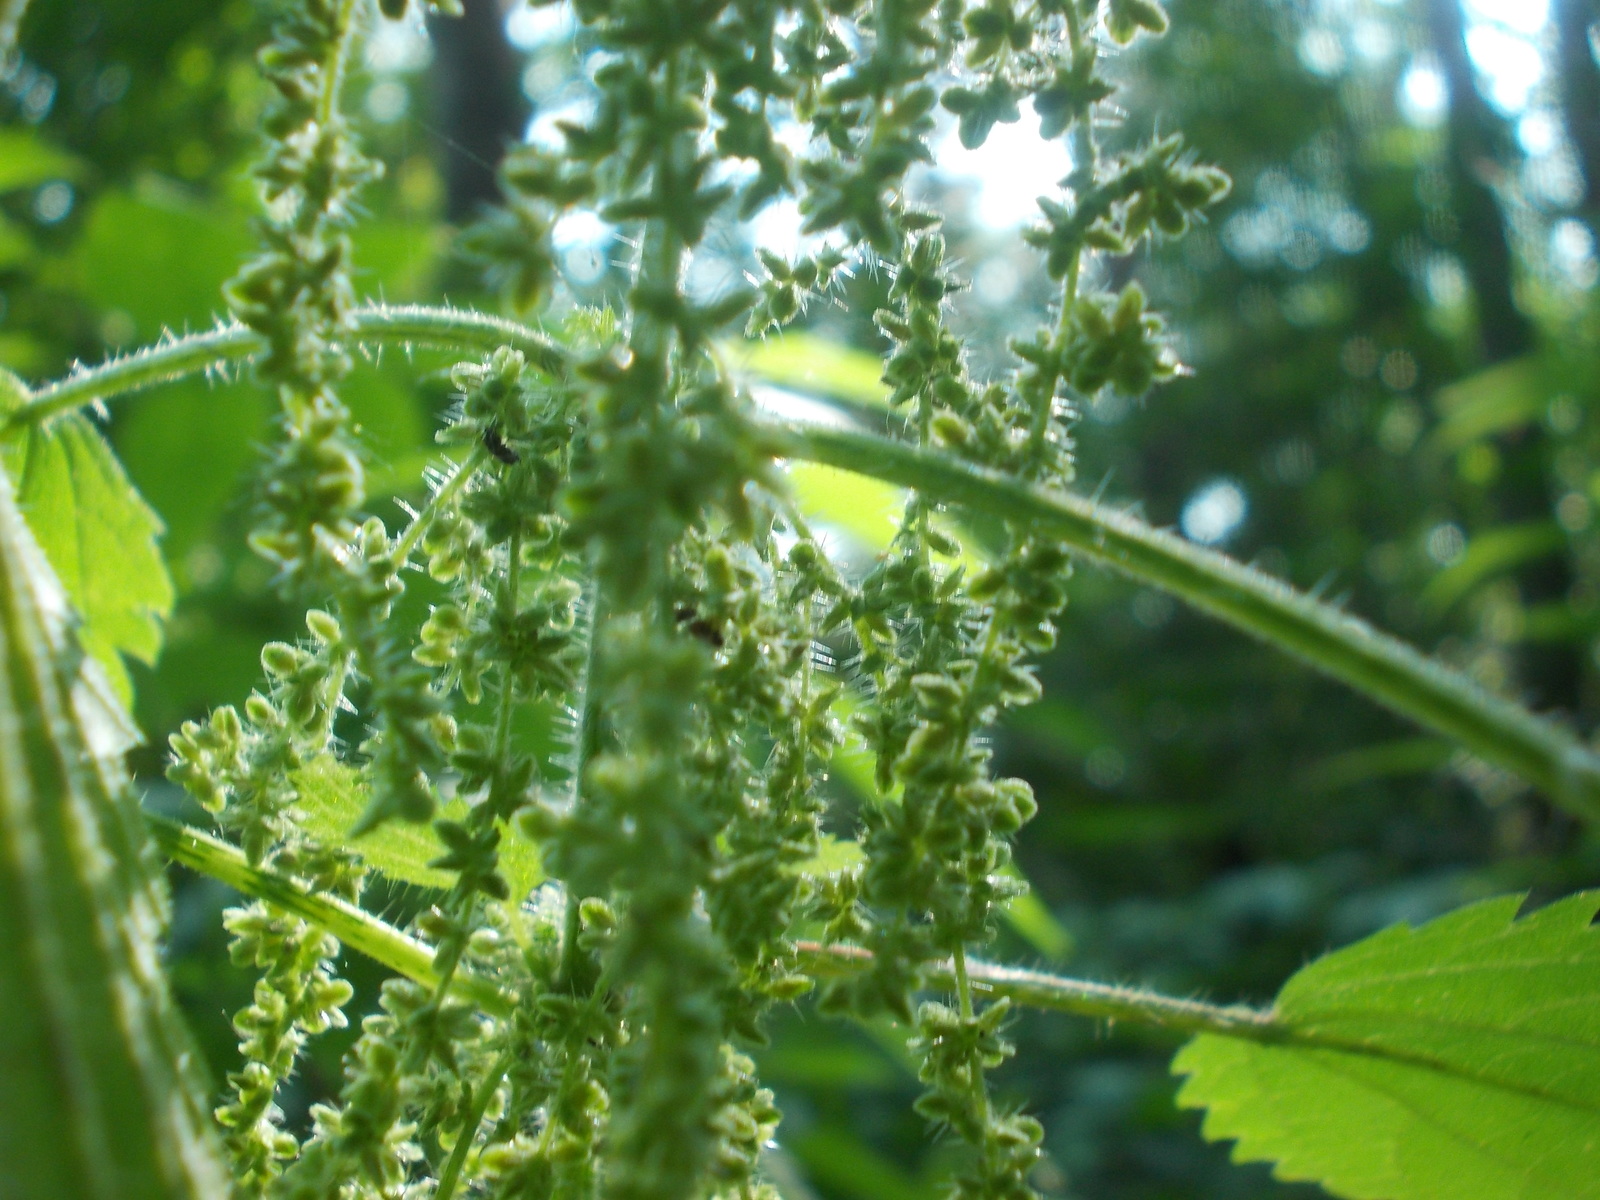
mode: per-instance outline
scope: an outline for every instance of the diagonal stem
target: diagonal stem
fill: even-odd
[[[1272,1012],[1239,1005],[1219,1006],[1138,989],[969,960],[964,965],[972,991],[993,998],[1007,997],[1019,1005],[1100,1020],[1144,1025],[1187,1036],[1210,1035],[1289,1048],[1320,1050],[1404,1064],[1515,1091],[1522,1091],[1421,1048],[1414,1049],[1297,1027]],[[265,899],[319,926],[346,944],[426,987],[438,985],[429,948],[368,912],[324,893],[312,893],[296,881],[273,870],[250,866],[237,848],[178,822],[145,814],[156,845],[171,858],[258,899]],[[873,954],[859,947],[802,941],[795,945],[801,969],[816,978],[845,977],[872,970]],[[510,1016],[518,999],[491,981],[460,970],[451,981],[451,991],[494,1017]],[[946,991],[956,989],[956,963],[947,960],[932,965],[925,982]]]
[[[1170,593],[1189,604],[1304,661],[1394,711],[1453,740],[1480,757],[1519,775],[1572,813],[1589,820],[1600,820],[1600,758],[1564,729],[1490,693],[1459,672],[1441,666],[1399,640],[1264,573],[1092,501],[1066,493],[1038,488],[940,454],[869,434],[791,422],[767,421],[760,425],[773,453],[868,475],[991,515],[1045,527],[1085,557]]]
[[[1084,556],[1168,593],[1318,668],[1370,698],[1534,784],[1564,808],[1588,820],[1600,819],[1600,758],[1563,728],[1488,692],[1463,675],[1435,663],[1398,640],[1269,576],[1087,499],[1036,487],[883,436],[769,419],[755,425],[770,452],[868,475],[988,514],[1047,527]],[[102,399],[249,358],[263,348],[259,337],[233,326],[151,347],[38,389],[0,422],[0,435]],[[541,333],[501,318],[444,308],[370,306],[354,313],[355,339],[366,343],[438,346],[470,351],[512,345],[550,375],[564,375],[570,365],[566,351]]]
[[[0,436],[99,401],[254,358],[266,348],[264,338],[236,322],[208,332],[169,339],[91,368],[80,368],[63,379],[33,390],[25,402],[0,419]],[[545,335],[509,320],[471,311],[432,307],[375,305],[357,309],[352,315],[352,339],[360,343],[434,347],[452,350],[487,352],[505,345],[521,351],[536,367],[549,374],[565,374],[568,360],[565,350]]]
[[[436,987],[439,979],[430,948],[360,907],[324,893],[312,892],[290,877],[269,867],[251,867],[239,849],[192,826],[146,813],[145,818],[157,847],[171,859],[255,898],[266,900],[326,930],[346,945],[426,987]],[[965,965],[971,989],[983,995],[1011,997],[1015,1003],[1100,1019],[1133,1021],[1185,1033],[1211,1033],[1268,1041],[1284,1041],[1289,1033],[1267,1013],[1240,1006],[1223,1007],[1163,996],[1147,991],[1073,979],[968,960]],[[871,969],[872,953],[855,947],[802,942],[796,945],[804,971],[819,977],[846,976]],[[512,1012],[517,999],[487,979],[457,970],[450,988],[491,1015],[505,1017]],[[934,966],[929,983],[949,990],[955,986],[955,965],[948,961]]]

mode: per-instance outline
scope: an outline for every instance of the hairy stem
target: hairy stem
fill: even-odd
[[[324,929],[346,945],[425,987],[436,987],[440,979],[428,947],[369,912],[326,893],[314,893],[274,869],[250,866],[239,849],[206,833],[170,819],[145,814],[155,845],[173,860],[255,898],[265,900]],[[1094,1018],[1136,1022],[1184,1033],[1215,1033],[1264,1041],[1283,1041],[1289,1034],[1265,1012],[1240,1006],[1224,1007],[1162,996],[1155,993],[967,960],[964,964],[970,990],[992,997],[1009,996],[1015,1003]],[[868,950],[803,941],[797,947],[803,969],[816,976],[835,977],[869,970],[874,957]],[[517,998],[467,971],[457,971],[451,989],[493,1016],[510,1016]],[[929,981],[934,987],[957,990],[956,964],[947,961],[934,965]]]
[[[1348,1047],[1280,1023],[1271,1012],[1238,1005],[1222,1006],[1161,995],[1147,990],[1076,979],[966,959],[960,966],[949,959],[931,966],[929,985],[955,992],[963,968],[971,993],[992,998],[1007,997],[1019,1005],[1109,1021],[1125,1021],[1185,1034],[1212,1034],[1268,1043]],[[250,866],[238,849],[202,831],[168,819],[145,814],[156,845],[172,859],[255,898],[266,900],[320,927],[350,947],[427,988],[439,983],[429,948],[365,910],[324,893],[313,893],[274,869]],[[842,977],[871,970],[874,955],[858,947],[801,941],[796,947],[802,969],[817,977]],[[505,1017],[513,1011],[517,998],[471,972],[457,971],[450,987],[491,1015]],[[1363,1052],[1392,1057],[1390,1052],[1368,1048]]]
[[[1600,819],[1600,759],[1562,728],[1490,693],[1460,673],[1442,667],[1399,640],[1264,573],[1084,498],[1033,487],[943,455],[872,435],[793,422],[764,423],[775,453],[871,476],[991,515],[1047,528],[1085,557],[1156,587],[1312,665],[1394,711],[1453,740],[1480,757],[1519,775],[1571,812],[1588,820]]]
[[[156,846],[173,860],[252,897],[270,903],[327,931],[346,945],[429,989],[437,987],[440,977],[433,966],[433,949],[358,907],[327,893],[314,893],[291,878],[269,868],[251,866],[239,849],[202,831],[149,813],[144,815]],[[516,999],[487,981],[460,972],[452,982],[453,989],[493,1016],[509,1016]]]
[[[1370,697],[1535,785],[1566,809],[1589,820],[1600,818],[1600,759],[1568,732],[1487,691],[1355,617],[1297,591],[1272,577],[1086,499],[1037,488],[886,437],[791,422],[767,421],[760,426],[775,454],[822,463],[910,488],[993,515],[1047,527],[1085,556],[1162,590],[1312,665]],[[92,402],[253,356],[263,344],[255,334],[236,326],[155,346],[40,388],[0,426],[1,433]],[[510,344],[551,375],[565,373],[566,353],[543,335],[510,321],[451,309],[366,307],[354,313],[357,339],[374,344],[398,343],[482,350]]]
[[[395,545],[393,553],[398,563],[405,564],[424,536],[436,515],[446,507],[470,480],[487,459],[489,453],[483,446],[477,445],[416,515]]]
[[[240,324],[231,324],[215,330],[171,339],[90,368],[80,368],[63,379],[33,390],[28,399],[0,420],[0,436],[90,404],[257,357],[267,347],[264,338]],[[474,312],[435,307],[375,305],[357,309],[352,315],[354,340],[366,344],[434,347],[459,351],[490,351],[501,346],[516,348],[546,374],[564,374],[568,357],[556,343],[538,332],[508,320]]]
[[[1421,1066],[1449,1075],[1460,1074],[1460,1067],[1429,1055],[1299,1028],[1278,1018],[1274,1012],[1241,1005],[1214,1005],[1140,989],[1064,977],[1037,971],[967,960],[964,968],[972,992],[992,998],[1005,997],[1019,1005],[1110,1022],[1127,1022],[1188,1036],[1212,1035],[1283,1047],[1324,1050]],[[311,893],[297,882],[270,869],[251,867],[237,848],[178,822],[145,814],[156,845],[176,861],[258,899],[266,900],[319,926],[350,947],[428,988],[440,982],[428,948],[369,912],[324,893]],[[800,969],[816,977],[837,977],[865,973],[873,968],[872,952],[856,947],[803,941],[796,944]],[[493,1016],[510,1016],[518,999],[488,980],[459,970],[449,984],[452,992]],[[956,963],[949,959],[932,965],[927,979],[931,987],[957,990]]]

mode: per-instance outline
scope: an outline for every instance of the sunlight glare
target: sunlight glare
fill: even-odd
[[[937,169],[948,178],[975,180],[978,189],[973,211],[976,221],[991,229],[1009,229],[1041,217],[1036,201],[1040,195],[1057,196],[1060,182],[1071,170],[1071,158],[1063,140],[1046,141],[1041,138],[1039,118],[1029,107],[1018,122],[995,126],[985,143],[974,151],[963,148],[953,127],[936,148]]]

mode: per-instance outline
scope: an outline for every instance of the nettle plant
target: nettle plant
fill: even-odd
[[[289,0],[260,63],[273,89],[261,166],[260,252],[226,288],[232,321],[33,388],[5,376],[0,518],[0,1191],[8,1196],[545,1197],[651,1200],[771,1196],[762,1151],[784,1132],[749,1055],[773,1007],[801,1003],[844,1019],[889,1015],[909,1034],[930,1132],[963,1144],[950,1193],[1001,1200],[1031,1197],[1043,1128],[990,1089],[1018,1005],[1184,1033],[1181,1104],[1208,1109],[1205,1134],[1348,1197],[1580,1197],[1600,1194],[1600,896],[1586,893],[1519,919],[1516,896],[1375,936],[1297,973],[1271,1010],[1218,1006],[980,962],[1002,908],[1021,891],[1008,843],[1036,809],[1026,783],[991,776],[984,729],[1040,693],[1030,662],[1052,646],[1073,558],[1107,564],[1269,641],[1527,781],[1584,819],[1600,815],[1600,760],[1572,737],[1344,614],[1253,570],[1069,493],[1075,408],[1105,388],[1138,396],[1179,369],[1137,285],[1101,291],[1091,261],[1184,233],[1229,186],[1172,132],[1117,158],[1098,152],[1095,120],[1114,95],[1102,60],[1168,22],[1153,0],[575,0],[599,102],[590,118],[563,126],[564,150],[515,147],[501,170],[506,206],[467,238],[527,325],[470,311],[358,304],[348,232],[375,171],[339,107],[346,64],[377,21],[405,16],[406,0]],[[170,773],[214,819],[221,836],[140,814],[118,759],[134,737],[111,679],[118,650],[154,645],[148,610],[165,594],[152,521],[81,407],[183,375],[244,362],[281,403],[250,542],[307,608],[304,639],[264,646],[259,691],[171,734]],[[948,318],[957,277],[933,212],[907,197],[942,108],[971,147],[1030,102],[1075,164],[1027,237],[1061,288],[1052,322],[1013,341],[1014,370],[977,380]],[[886,406],[813,422],[756,407],[724,354],[731,338],[769,336],[858,270],[883,272]],[[430,500],[397,530],[367,511],[361,449],[338,391],[363,346],[442,346],[460,355]],[[227,917],[235,960],[259,972],[252,1004],[235,1016],[243,1060],[216,1100],[197,1070],[155,955],[164,907],[153,848],[246,894]],[[863,573],[839,568],[785,487],[785,461],[824,463],[907,489],[893,538]],[[394,970],[345,1061],[343,1088],[301,1137],[273,1102],[309,1039],[346,1022],[340,943]],[[764,277],[708,300],[684,282],[708,231],[788,194],[820,248],[793,261],[763,251]],[[593,210],[632,238],[631,280],[615,311],[557,310],[551,227],[571,209]],[[823,836],[830,760],[849,744],[871,752],[878,795],[860,808],[854,842]],[[412,928],[397,929],[361,904],[374,871],[431,890]],[[115,555],[124,587],[90,593],[73,564],[86,554]],[[430,589],[426,620],[408,626],[395,603],[406,587]],[[553,755],[525,736],[536,710],[561,733]],[[980,545],[961,531],[971,513],[1005,532]]]

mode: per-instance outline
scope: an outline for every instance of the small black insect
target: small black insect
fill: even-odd
[[[703,618],[698,616],[693,608],[685,606],[675,610],[675,617],[690,634],[716,649],[721,649],[724,645],[724,639],[721,633],[710,623]]]
[[[517,464],[520,460],[520,456],[506,444],[496,426],[489,426],[483,431],[482,442],[486,449],[498,460],[507,464]]]

